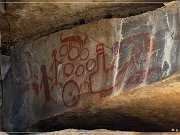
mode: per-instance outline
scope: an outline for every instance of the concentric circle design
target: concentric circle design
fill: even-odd
[[[64,104],[66,107],[71,108],[77,105],[78,102],[80,98],[80,91],[78,85],[75,81],[71,80],[67,82],[66,82],[64,86],[63,85],[62,97]]]

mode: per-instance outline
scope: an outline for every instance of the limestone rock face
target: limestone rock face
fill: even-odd
[[[60,31],[29,42],[23,45],[24,46],[11,53],[11,68],[3,81],[4,97],[4,117],[3,124],[5,130],[23,130],[39,121],[69,112],[104,101],[106,99],[125,93],[131,89],[162,80],[171,75],[178,70],[180,61],[179,50],[179,26],[180,22],[179,5],[175,3],[160,9],[137,16],[125,18],[101,20],[90,24],[79,26],[69,30]]]

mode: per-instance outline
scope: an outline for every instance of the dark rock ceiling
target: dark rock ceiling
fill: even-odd
[[[26,41],[40,37],[48,34],[54,32],[65,29],[67,29],[83,24],[99,20],[105,18],[120,18],[132,16],[140,14],[149,11],[154,10],[160,7],[164,6],[163,2],[172,1],[170,0],[159,0],[157,4],[157,0],[78,0],[78,2],[75,0],[32,0],[34,1],[26,0],[16,0],[16,4],[13,0],[8,0],[5,6],[2,2],[0,8],[1,9],[0,20],[0,27],[2,35],[2,48],[4,53],[6,53],[10,50],[12,50],[14,46],[21,44]],[[4,14],[4,8],[7,11]]]

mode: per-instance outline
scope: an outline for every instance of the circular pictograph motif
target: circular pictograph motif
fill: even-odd
[[[70,48],[68,56],[69,60],[72,60],[70,61],[75,60],[76,60],[79,54],[79,49],[76,47],[74,46]]]
[[[80,55],[81,56],[79,56],[81,60],[87,60],[87,59],[89,56],[89,50],[87,48],[83,48],[85,49],[81,50]]]
[[[63,85],[62,98],[65,106],[69,108],[74,107],[76,105],[77,105],[78,102],[80,98],[80,91],[78,85],[75,81],[71,80],[67,82],[66,82],[64,86]]]
[[[77,68],[75,74],[76,72],[76,76],[80,76],[84,73],[84,69],[85,70],[83,65],[79,65]]]
[[[66,45],[62,45],[59,50],[60,57],[61,56],[66,56],[66,55],[68,51],[68,46]]]
[[[93,59],[92,59],[88,60],[88,62],[86,63],[86,67],[88,71],[93,71],[96,66],[96,61]]]
[[[66,63],[64,66],[63,71],[64,69],[64,74],[68,76],[72,74],[74,70],[74,65],[71,63]]]

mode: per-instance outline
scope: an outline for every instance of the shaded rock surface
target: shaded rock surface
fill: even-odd
[[[70,30],[66,30],[57,32],[30,42],[19,48],[10,55],[11,66],[3,80],[4,98],[3,122],[4,128],[9,131],[20,131],[41,120],[69,112],[90,104],[95,104],[102,100],[124,93],[133,88],[159,81],[168,77],[178,70],[180,62],[179,58],[179,10],[178,3],[171,3],[171,4],[152,12],[145,13],[141,15],[127,18],[106,19],[89,24],[76,27]],[[111,122],[113,126],[103,125],[108,128],[116,128],[120,125],[125,130],[129,130],[127,125],[134,126],[137,130],[151,130],[155,129],[158,131],[164,129],[169,130],[156,124],[134,116],[126,116],[125,114],[117,115],[116,111],[109,109],[104,109],[104,113],[111,118],[111,114],[117,117]],[[100,122],[102,118],[99,113],[93,120],[89,125],[96,123],[96,117],[100,118]],[[119,121],[115,121],[120,117],[125,124],[120,124]],[[98,129],[106,122],[99,123],[101,124],[95,124]],[[139,125],[133,124],[140,121]],[[85,116],[91,114],[87,112]],[[99,109],[96,107],[95,112]],[[67,119],[71,119],[70,115]],[[138,127],[143,127],[142,129]]]
[[[180,114],[179,116],[180,108],[180,73],[176,73],[176,74],[165,80],[143,87],[131,90],[126,93],[120,95],[106,100],[97,104],[92,107],[88,107],[65,113],[56,117],[41,121],[37,123],[32,127],[27,130],[29,131],[56,131],[69,128],[84,129],[88,130],[101,129],[128,131],[172,131],[176,129],[179,130],[180,126]]]
[[[147,1],[141,0],[125,0],[121,1],[113,0],[109,1],[93,0],[83,0],[78,2],[84,2],[85,3],[70,3],[73,2],[77,2],[77,1],[70,0],[68,1],[60,1],[61,2],[68,2],[66,3],[58,3],[59,1],[55,0],[47,1],[49,0],[41,0],[42,3],[26,3],[28,0],[15,1],[21,3],[10,3],[14,1],[7,1],[6,8],[6,14],[4,15],[6,22],[2,22],[7,25],[5,30],[1,29],[3,38],[2,42],[4,51],[2,53],[7,54],[25,41],[29,41],[29,40],[38,38],[60,30],[67,29],[83,24],[85,24],[105,18],[119,18],[137,15],[143,13],[147,11],[154,10],[165,5],[162,3],[142,3]],[[161,0],[158,2],[166,2],[172,0]],[[117,3],[103,3],[105,2],[119,2]],[[157,2],[154,0],[148,0],[151,2]],[[141,2],[139,3],[128,3],[129,2]],[[40,2],[35,0],[34,2]],[[126,1],[127,3],[121,3]],[[12,33],[9,35],[7,34]]]
[[[158,84],[130,91],[135,87],[161,80],[173,74],[178,69],[180,64],[179,29],[179,9],[177,5],[172,5],[139,16],[120,19],[103,20],[95,22],[91,24],[77,27],[70,30],[58,31],[104,18],[123,17],[134,15],[163,6],[160,2],[157,6],[147,3],[142,4],[114,3],[91,3],[87,4],[67,3],[60,4],[54,3],[33,3],[29,4],[24,1],[18,1],[22,3],[8,3],[6,15],[2,14],[2,21],[7,21],[1,26],[4,51],[14,50],[17,46],[22,46],[11,53],[11,67],[7,74],[3,78],[4,99],[3,118],[3,125],[6,130],[13,130],[18,131],[24,130],[28,126],[30,130],[38,131],[45,130],[49,131],[69,128],[86,129],[106,128],[112,130],[147,131],[170,131],[174,128],[178,129],[179,122],[178,109],[178,96],[179,86],[177,78],[171,78]],[[167,90],[171,90],[171,82],[173,87],[177,88],[176,95]],[[22,43],[30,39],[32,40],[23,46]],[[53,32],[58,32],[47,36],[38,38]],[[111,97],[123,93],[120,97]],[[99,74],[95,77],[92,76],[99,71]],[[36,122],[50,117],[51,119]],[[100,102],[100,101],[106,97],[106,101]],[[5,32],[8,27],[9,32]],[[8,42],[8,46],[4,45]],[[92,104],[97,102],[97,105]],[[90,72],[83,72],[86,70]],[[33,127],[30,126],[35,123]],[[143,7],[147,4],[146,8]]]

